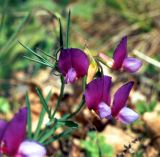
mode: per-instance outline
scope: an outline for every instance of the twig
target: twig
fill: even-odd
[[[153,65],[158,68],[160,68],[160,62],[148,56],[137,50],[134,50],[133,53],[135,55],[141,59]]]

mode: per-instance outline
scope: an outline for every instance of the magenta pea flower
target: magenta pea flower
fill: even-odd
[[[1,120],[0,121],[0,157],[2,153],[8,156],[15,157],[44,157],[44,156],[46,153],[46,151],[44,147],[38,143],[34,141],[27,140],[26,137],[26,133],[27,115],[27,107],[20,109],[20,111],[14,116],[12,120],[8,122]]]
[[[118,89],[114,95],[114,97],[112,101],[112,106],[111,103],[110,89],[111,87],[111,77],[107,76],[102,76],[104,77],[98,78],[90,82],[86,87],[85,95],[85,99],[87,107],[91,110],[93,110],[98,114],[100,118],[105,118],[110,119],[113,117],[125,124],[129,124],[133,122],[139,117],[138,114],[131,109],[127,107],[126,106],[126,102],[128,98],[130,91],[134,83],[131,81],[125,84]]]
[[[123,37],[122,39],[115,50],[113,56],[113,64],[112,68],[117,69],[115,70],[119,70],[121,69],[131,73],[133,73],[139,70],[139,69],[142,65],[142,62],[138,59],[130,57],[127,56],[127,37]]]
[[[65,83],[73,83],[79,78],[81,78],[87,74],[88,69],[89,65],[89,61],[87,56],[82,50],[75,48],[70,48],[68,49],[63,49],[61,50],[58,62],[58,66],[60,70],[60,71],[65,77]]]
[[[114,69],[117,70],[121,70],[126,71],[130,73],[134,73],[138,71],[142,65],[142,63],[139,59],[131,57],[128,57],[127,54],[127,37],[123,37],[122,39],[115,50],[113,55],[113,59],[110,58],[103,53],[100,53],[98,54],[101,59],[104,60],[109,67]]]

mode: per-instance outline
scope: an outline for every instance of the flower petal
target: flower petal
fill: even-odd
[[[113,66],[114,69],[119,70],[121,67],[124,60],[127,56],[127,37],[126,36],[122,38],[122,39],[115,50],[113,56],[114,63]]]
[[[108,105],[110,105],[110,93],[111,81],[111,77],[107,76],[102,76],[104,77],[98,78],[92,81],[86,86],[85,97],[86,104],[89,109],[94,109],[96,112],[98,108],[98,104],[102,102],[104,102]]]
[[[139,115],[131,109],[127,107],[123,107],[125,108],[122,108],[116,118],[120,121],[125,124],[129,124],[133,122],[138,119]]]
[[[4,146],[6,151],[6,155],[14,156],[17,152],[19,146],[21,142],[25,139],[26,131],[27,115],[27,108],[25,107],[26,108],[22,108],[14,117],[9,123],[8,121],[8,124],[6,128],[1,142],[5,143],[4,144],[3,146]]]
[[[6,127],[8,123],[6,121],[2,120],[0,120],[0,142],[2,138]]]
[[[77,74],[78,79],[79,78],[82,77],[87,74],[87,73],[89,66],[89,61],[87,56],[82,50],[73,48],[71,49],[72,57],[71,55],[72,59],[72,65],[75,70]]]
[[[127,71],[131,73],[133,73],[139,70],[139,68],[142,66],[142,62],[140,60],[135,58],[127,57],[126,59],[125,57],[122,67],[125,71]]]
[[[134,83],[135,82],[131,81],[127,83],[120,87],[114,95],[114,98],[112,108],[112,114],[114,117],[117,116],[117,115],[121,109],[125,106],[127,100],[131,89]]]
[[[112,118],[111,113],[110,105],[109,107],[106,103],[102,102],[98,105],[98,113],[100,117],[100,118],[104,118],[111,119]]]
[[[77,77],[77,74],[75,70],[73,69],[75,68],[70,68],[72,69],[69,69],[68,73],[66,75],[65,79],[65,83],[74,83]]]
[[[63,75],[66,75],[71,68],[74,68],[77,74],[78,79],[79,78],[82,77],[87,74],[88,69],[89,65],[89,61],[87,56],[82,50],[75,48],[72,48],[68,49],[64,49],[61,51],[58,63],[58,66]]]
[[[60,53],[59,59],[58,62],[58,66],[62,74],[65,75],[67,74],[69,69],[72,68],[72,64],[71,55],[70,49],[62,49]]]
[[[21,143],[19,148],[18,153],[19,154],[26,157],[44,157],[46,155],[46,151],[45,147],[44,147],[40,144],[34,141],[26,141],[28,140],[25,141]]]

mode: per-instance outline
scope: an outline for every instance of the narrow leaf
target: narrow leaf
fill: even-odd
[[[42,93],[40,89],[38,88],[36,88],[36,91],[38,95],[43,106],[47,113],[48,113],[48,114],[50,118],[50,113],[47,102],[46,101],[44,98]]]
[[[52,138],[45,142],[44,141],[44,145],[47,145],[57,140],[62,137],[66,137],[68,135],[72,132],[73,132],[73,129],[69,129],[65,131],[64,131],[61,133],[57,135],[56,135]]]
[[[59,34],[60,32],[59,36],[60,35],[59,39],[60,41],[59,40],[61,49],[63,49],[63,30],[60,18],[59,20],[59,25],[60,29],[59,27],[60,31]]]
[[[47,128],[47,133],[45,130],[45,134],[44,134],[40,137],[39,142],[41,143],[45,142],[48,138],[52,136],[57,128],[57,119],[55,118],[51,129],[50,127],[49,130]],[[59,124],[58,126],[60,126]]]
[[[33,54],[40,59],[44,61],[48,61],[47,60],[37,53],[35,52],[27,46],[23,44],[19,41],[18,41],[20,44],[32,54]]]
[[[23,19],[21,23],[18,25],[16,30],[11,36],[4,46],[2,47],[1,51],[1,55],[5,55],[8,51],[9,53],[9,49],[13,46],[14,42],[16,39],[16,38],[20,32],[23,28],[26,23],[30,17],[31,14],[29,12]]]
[[[64,121],[62,120],[58,120],[58,122],[63,123],[65,126],[73,128],[78,128],[78,124],[73,121],[68,120]]]
[[[53,64],[52,66],[49,62],[49,64],[45,62],[40,61],[29,57],[27,56],[22,56],[25,58],[31,61],[42,64],[49,67],[53,68]]]
[[[46,111],[47,110],[43,107],[45,106],[42,106],[42,110],[41,111],[40,116],[36,130],[34,136],[34,140],[38,140],[36,139],[38,138],[41,127],[41,126],[43,122]],[[45,100],[48,105],[49,98],[50,100],[51,92],[52,91],[50,91],[47,96]]]
[[[55,57],[48,54],[42,50],[38,48],[36,49],[41,52],[46,55],[46,56],[51,58],[55,60],[56,58]]]
[[[70,23],[71,19],[70,21],[71,11],[69,10],[67,21],[67,25],[66,38],[66,48],[70,47],[69,46],[69,37],[70,27]]]

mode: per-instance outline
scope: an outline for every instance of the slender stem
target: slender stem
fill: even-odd
[[[28,110],[27,114],[27,118],[28,132],[28,138],[31,139],[32,137],[32,124],[31,111],[31,107],[28,95],[28,92],[26,95],[26,99],[25,99]]]
[[[56,112],[60,105],[61,100],[63,96],[65,84],[64,82],[64,78],[65,77],[61,76],[61,85],[60,94],[57,101],[56,106],[54,110],[53,115],[51,117],[51,121],[53,119],[56,113]]]
[[[84,76],[82,82],[82,89],[84,93],[86,86],[87,76]]]
[[[57,135],[53,136],[53,138],[50,138],[48,141],[44,142],[44,146],[45,145],[51,144],[50,143],[55,141],[56,140],[57,140],[62,137],[66,137],[64,136],[71,134],[69,133],[73,132],[73,128],[71,128],[67,130],[62,132],[63,133],[61,133]]]
[[[141,59],[142,59],[147,62],[153,65],[158,68],[160,68],[160,62],[152,58],[137,50],[134,50],[133,53],[135,55]]]
[[[85,103],[85,101],[84,96],[83,96],[81,101],[76,110],[72,113],[66,116],[65,119],[67,119],[71,118],[75,115],[81,110]],[[83,93],[85,91],[86,85],[87,76],[84,76],[82,82]]]
[[[39,138],[41,139],[37,140],[41,143],[42,143],[46,140],[52,135],[53,135],[55,131],[57,128],[56,127],[57,123],[57,119],[54,119],[53,126],[51,129],[47,130],[47,132],[45,132],[42,136],[42,137]]]
[[[65,119],[69,119],[73,117],[75,115],[81,110],[85,103],[84,96],[81,101],[76,110],[72,113],[66,116]]]

